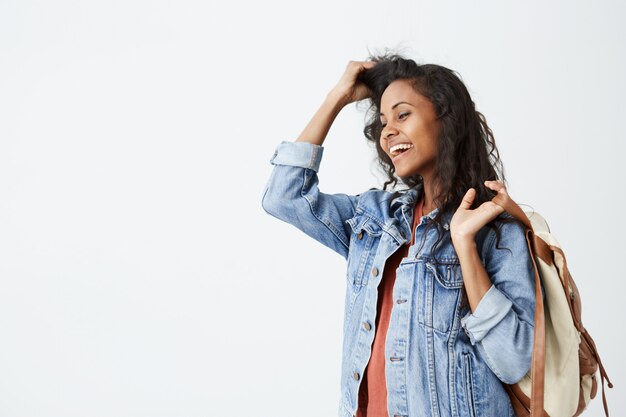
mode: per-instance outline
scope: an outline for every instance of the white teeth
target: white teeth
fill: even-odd
[[[408,144],[404,143],[406,144],[402,144],[394,145],[394,146],[390,148],[390,152],[395,155],[396,155],[398,150],[401,149],[408,149],[413,147],[413,145],[412,144]]]

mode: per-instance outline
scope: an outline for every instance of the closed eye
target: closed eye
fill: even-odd
[[[404,112],[406,113],[402,113],[397,117],[402,120],[403,116],[407,116],[411,113],[409,112]],[[386,123],[382,123],[381,126],[383,129],[386,125]]]

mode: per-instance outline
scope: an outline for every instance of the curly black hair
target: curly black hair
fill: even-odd
[[[387,52],[382,54],[370,54],[368,60],[378,62],[375,66],[360,73],[357,81],[364,83],[371,92],[366,125],[363,131],[368,141],[375,145],[378,156],[377,160],[379,165],[389,178],[383,185],[384,191],[391,185],[393,189],[400,182],[411,188],[423,185],[423,178],[419,173],[406,177],[395,177],[395,168],[390,158],[380,145],[382,126],[379,115],[382,95],[389,84],[396,80],[407,80],[416,92],[426,98],[433,104],[439,124],[439,133],[434,173],[438,183],[437,194],[433,196],[433,204],[440,210],[426,228],[436,226],[439,232],[437,241],[432,249],[433,253],[443,237],[441,222],[443,213],[456,211],[468,189],[473,187],[477,192],[471,207],[475,208],[494,197],[497,193],[485,186],[484,180],[497,180],[506,184],[503,166],[492,131],[489,127],[483,114],[477,111],[468,91],[461,78],[455,71],[440,65],[432,64],[419,64],[394,52]],[[496,232],[496,248],[501,237],[495,221],[510,222],[517,220],[503,213],[487,225]]]

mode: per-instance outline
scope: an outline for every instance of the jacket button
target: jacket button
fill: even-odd
[[[363,327],[367,330],[369,331],[371,328],[371,326],[369,322],[363,322]]]
[[[358,372],[354,372],[353,376],[354,380],[358,380],[359,378],[359,374]]]
[[[360,231],[357,236],[358,239],[361,240],[363,236],[363,233],[364,232]]]
[[[378,268],[377,267],[373,267],[372,270],[372,274],[373,276],[377,276],[379,271],[378,272]]]

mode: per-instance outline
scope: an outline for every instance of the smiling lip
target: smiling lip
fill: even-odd
[[[409,152],[413,149],[415,148],[413,147],[411,147],[398,155],[394,156],[392,156],[392,162],[394,162],[394,163],[404,155]]]

